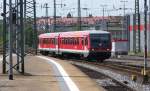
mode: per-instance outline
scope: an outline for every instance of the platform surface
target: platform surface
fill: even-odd
[[[8,80],[8,78],[7,74],[4,74],[0,73],[0,91],[106,91],[101,87],[100,87],[91,79],[77,68],[72,65],[68,62],[61,60],[59,60],[55,58],[39,56],[29,56],[25,57],[25,74],[23,75],[21,75],[14,71],[14,80]],[[0,68],[2,68],[2,65],[0,65]],[[2,69],[0,69],[0,72],[2,72]],[[2,64],[1,60],[0,63],[1,64]]]

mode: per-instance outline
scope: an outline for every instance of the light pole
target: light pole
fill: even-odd
[[[81,8],[86,11],[86,17],[88,17],[88,12],[89,8]]]
[[[53,15],[54,20],[53,31],[54,32],[56,32],[56,0],[54,0],[54,17]]]
[[[62,4],[62,0],[61,0],[61,4],[56,4],[56,0],[54,0],[53,3],[54,9],[54,13],[53,17],[54,19],[53,32],[56,32],[56,22],[57,16],[56,12],[57,8],[56,10],[57,6],[56,8],[57,5],[61,5],[61,7],[62,9],[62,6],[66,6],[66,4]]]
[[[124,3],[123,8],[123,13],[122,26],[122,39],[124,39],[124,31],[125,33],[124,28],[124,23],[125,15],[126,11],[125,13],[126,7],[126,3],[129,1],[125,0],[122,0],[119,2]]]
[[[105,19],[104,21],[105,14],[105,10],[107,6],[108,5],[101,5],[101,6],[103,9],[103,17],[102,26],[102,30],[104,30],[104,23]]]
[[[41,4],[41,8],[45,8],[45,32],[47,32],[47,33],[51,31],[49,31],[49,27],[48,20],[49,20],[48,13],[48,8],[51,8],[49,7],[48,7],[48,3],[46,3],[42,6]]]
[[[148,77],[146,72],[147,68],[147,10],[148,12],[147,0],[144,0],[144,24],[145,22],[144,27],[145,28],[144,35],[144,42],[145,40],[144,45],[144,72],[143,76],[144,76],[143,82],[147,82],[148,81]]]
[[[78,27],[78,31],[81,31],[81,23],[82,25],[81,20],[81,9],[80,0],[78,0],[78,25],[77,23]]]

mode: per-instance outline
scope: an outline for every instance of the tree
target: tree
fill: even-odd
[[[72,18],[72,16],[70,12],[67,14],[67,18]]]
[[[89,17],[92,18],[94,16],[91,14],[89,14]]]

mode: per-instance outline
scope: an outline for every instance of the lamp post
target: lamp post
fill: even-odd
[[[104,23],[105,19],[104,21],[105,13],[105,7],[106,9],[107,5],[101,5],[101,6],[103,9],[103,14],[102,27],[103,31],[104,29]]]
[[[125,15],[126,11],[125,13],[126,7],[126,3],[129,1],[125,0],[122,0],[119,2],[124,3],[123,8],[123,13],[122,26],[122,39],[124,39],[124,31],[125,33],[124,28],[124,23]]]
[[[78,0],[78,31],[81,31],[81,23],[82,25],[81,20],[81,4],[80,0]]]
[[[144,0],[144,24],[145,22],[144,27],[145,28],[144,35],[144,67],[143,71],[144,69],[143,76],[143,82],[147,82],[148,81],[148,77],[146,72],[147,68],[147,10],[148,12],[147,0]]]
[[[129,2],[126,0],[122,0],[119,2],[124,3],[123,6],[123,13],[122,26],[122,40],[124,38],[123,34],[124,36],[124,22],[126,11],[126,2]]]
[[[88,12],[89,8],[81,8],[86,11],[86,17],[88,17]]]

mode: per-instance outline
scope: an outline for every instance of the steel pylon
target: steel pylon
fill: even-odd
[[[26,0],[3,0],[3,14],[2,12],[3,20],[3,55],[2,70],[4,74],[8,73],[9,75],[9,79],[12,80],[13,80],[13,76],[14,72],[12,71],[16,71],[23,74],[25,73],[24,63],[25,51],[25,26],[25,21],[26,23],[28,18],[25,16],[29,16],[27,14],[27,10],[28,10],[26,6],[24,5],[28,5],[28,1]],[[37,52],[37,43],[36,38],[37,33],[36,28],[36,13],[35,0],[32,0],[33,3],[32,4],[33,7],[32,12],[33,18],[31,19],[35,22],[32,22],[34,39],[35,43],[34,44],[34,48],[36,48],[36,54]]]

